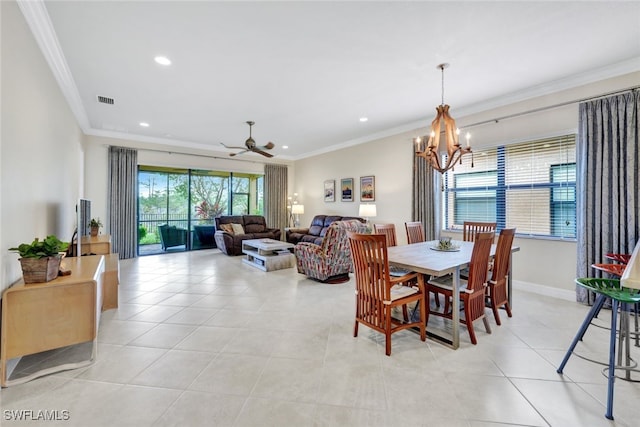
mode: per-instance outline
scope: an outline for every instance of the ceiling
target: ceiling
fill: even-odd
[[[640,2],[527,2],[409,2],[307,1],[289,2],[137,1],[20,1],[20,6],[85,133],[231,153],[219,144],[243,145],[249,131],[246,120],[256,121],[252,134],[259,146],[273,140],[275,158],[296,159],[427,125],[435,115],[435,107],[441,103],[442,76],[437,64],[450,63],[444,74],[444,98],[454,117],[610,77],[640,70]],[[164,55],[173,62],[168,68],[153,62],[156,55]],[[113,98],[113,106],[97,102],[97,96]]]

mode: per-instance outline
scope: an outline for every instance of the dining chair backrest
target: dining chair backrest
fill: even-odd
[[[386,236],[387,247],[397,246],[396,232],[394,224],[374,224],[374,234],[382,234]]]
[[[423,226],[421,222],[405,222],[405,226],[407,235],[408,244],[423,242],[425,241],[425,235]]]
[[[467,241],[471,242],[475,241],[476,235],[481,232],[495,232],[497,223],[493,222],[482,222],[464,221],[463,226],[463,241]]]
[[[386,236],[381,234],[361,234],[350,232],[348,233],[354,267],[356,287],[356,293],[366,298],[376,300],[381,304],[385,301],[390,301],[390,290],[387,284],[390,280],[388,265]]]
[[[487,282],[488,268],[490,252],[494,237],[494,232],[481,232],[476,234],[469,267],[469,272],[467,288],[470,291],[474,292],[482,289],[484,293],[484,287]]]
[[[501,230],[496,248],[493,264],[491,281],[495,283],[506,283],[506,279],[510,269],[511,251],[512,246],[515,234],[515,228],[505,229]]]
[[[510,270],[511,250],[515,234],[515,228],[503,229],[500,233],[493,262],[492,275],[491,279],[488,283],[488,291],[486,295],[488,302],[491,307],[497,324],[502,325],[498,308],[503,307],[507,313],[508,317],[512,317],[511,307],[509,302],[508,281],[508,277]]]

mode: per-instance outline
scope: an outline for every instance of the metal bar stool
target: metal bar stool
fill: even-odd
[[[576,346],[583,337],[587,329],[602,307],[607,298],[611,299],[612,306],[611,311],[611,321],[609,347],[608,382],[607,405],[605,417],[613,421],[613,404],[615,373],[616,338],[618,327],[618,308],[623,312],[628,311],[630,304],[636,304],[640,302],[640,242],[635,248],[628,265],[620,279],[608,278],[580,278],[575,280],[577,284],[597,294],[596,301],[583,321],[560,365],[556,371],[561,374]],[[629,352],[628,339],[628,333],[629,327],[628,316],[622,315],[620,321],[620,335],[626,334],[627,338],[626,352]],[[622,344],[618,350],[622,351]]]
[[[621,277],[626,268],[631,255],[627,254],[613,254],[609,253],[605,255],[608,259],[617,260],[621,262],[620,264],[593,264],[592,267],[603,272],[610,274],[612,277],[617,278]],[[635,346],[640,348],[640,324],[639,317],[640,305],[635,303],[634,308],[634,325],[635,327],[634,332],[630,332],[630,335],[633,335],[635,339]]]

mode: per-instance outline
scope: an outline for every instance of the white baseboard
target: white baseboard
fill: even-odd
[[[569,301],[576,302],[576,296],[575,291],[571,290],[561,289],[543,285],[522,281],[517,280],[513,280],[512,284],[515,290],[530,292],[546,296],[552,297]]]

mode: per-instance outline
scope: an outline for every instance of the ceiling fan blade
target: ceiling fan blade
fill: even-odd
[[[227,145],[223,143],[219,143],[223,146],[228,149],[236,149],[245,150],[246,152],[246,147],[240,146],[227,146]]]
[[[273,142],[269,142],[264,146],[259,148],[266,149],[270,149],[274,148],[275,144]]]
[[[250,150],[254,152],[262,155],[269,158],[273,157],[273,155],[264,151],[261,150],[257,148],[253,148],[255,149]]]
[[[233,156],[240,155],[247,152],[248,151],[250,151],[245,149],[241,151],[236,153],[230,153],[230,156]]]

